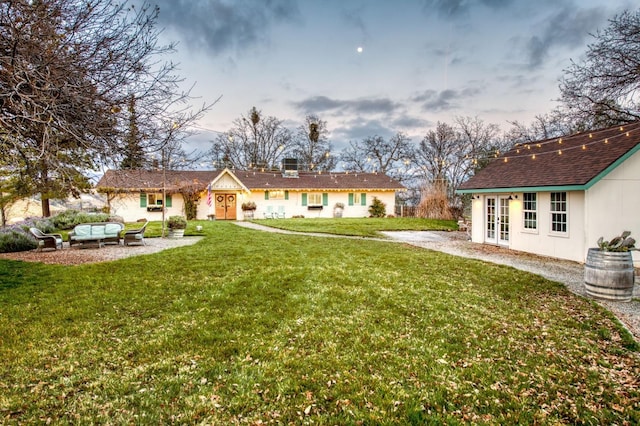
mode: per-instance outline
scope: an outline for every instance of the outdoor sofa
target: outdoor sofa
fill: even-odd
[[[69,243],[70,247],[79,244],[95,243],[100,247],[106,243],[112,243],[119,244],[121,239],[121,233],[124,228],[123,223],[111,222],[107,222],[103,223],[87,223],[76,225],[73,230],[69,233]]]

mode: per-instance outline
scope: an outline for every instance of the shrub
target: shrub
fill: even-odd
[[[56,228],[54,224],[50,218],[28,218],[23,221],[14,225],[14,227],[17,227],[24,231],[26,235],[31,235],[29,232],[29,228],[36,227],[44,233],[50,233],[55,232]]]
[[[257,208],[257,206],[255,202],[251,201],[247,202],[246,202],[241,205],[241,209],[244,211],[256,210]]]
[[[171,229],[185,229],[187,225],[187,223],[186,219],[182,216],[170,216],[168,219],[168,228]]]
[[[386,216],[386,207],[385,203],[384,203],[376,197],[374,197],[372,203],[373,204],[369,207],[368,211],[371,217],[381,218]]]
[[[435,184],[422,189],[422,197],[418,206],[417,212],[417,216],[422,218],[435,219],[450,220],[454,219],[456,213],[450,207],[448,198],[446,192],[446,186],[439,184]]]
[[[105,222],[109,221],[109,215],[105,213],[88,213],[75,210],[67,210],[51,218],[54,227],[60,230],[66,230],[74,228],[77,225],[82,223]]]
[[[34,237],[23,229],[21,225],[15,225],[13,226],[0,229],[0,253],[4,253],[26,251],[34,249],[38,247],[37,242]]]

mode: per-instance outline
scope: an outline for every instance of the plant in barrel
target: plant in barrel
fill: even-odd
[[[629,231],[624,231],[621,235],[615,237],[608,241],[601,237],[597,241],[598,248],[589,248],[585,265],[585,288],[587,295],[595,298],[614,301],[632,301],[635,274],[632,253],[635,249],[635,239],[631,237]]]

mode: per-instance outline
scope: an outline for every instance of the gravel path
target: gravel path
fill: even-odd
[[[110,261],[139,255],[156,253],[163,250],[171,248],[195,244],[203,238],[201,237],[185,237],[183,238],[145,238],[145,245],[131,245],[125,246],[121,245],[109,244],[99,248],[95,244],[91,244],[86,247],[76,246],[69,248],[68,242],[65,242],[62,250],[46,250],[40,251],[34,250],[22,252],[8,253],[0,253],[0,258],[15,260],[20,260],[30,262],[40,262],[50,264],[72,265]]]
[[[572,292],[587,298],[584,288],[584,266],[580,263],[567,261],[510,250],[502,247],[473,243],[469,241],[466,233],[462,232],[428,231],[396,231],[398,232],[382,232],[389,240],[401,243],[405,243],[458,256],[477,259],[494,263],[506,265],[542,276],[550,280],[562,283]],[[637,276],[634,288],[634,300],[630,302],[611,302],[592,299],[612,312],[640,343],[640,281]],[[258,230],[273,232],[309,235],[308,233],[291,232],[272,228],[249,222],[237,222],[238,225]],[[334,235],[323,234],[312,234],[320,236],[338,237]]]

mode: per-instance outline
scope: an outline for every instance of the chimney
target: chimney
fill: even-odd
[[[288,178],[299,178],[298,171],[298,160],[295,158],[284,158],[283,161],[283,177]]]

